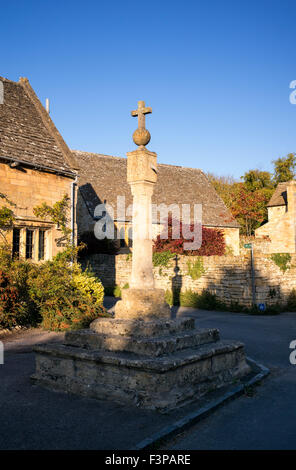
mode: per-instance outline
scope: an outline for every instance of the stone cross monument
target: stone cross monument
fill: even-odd
[[[198,329],[193,318],[181,318],[171,319],[169,306],[165,303],[163,290],[155,288],[154,284],[152,260],[151,212],[151,200],[157,177],[156,154],[145,148],[151,137],[145,126],[145,114],[151,113],[151,109],[145,107],[145,103],[141,101],[138,105],[138,110],[132,112],[132,116],[138,116],[139,126],[132,137],[139,149],[128,153],[127,177],[133,196],[133,241],[132,270],[130,289],[122,289],[122,300],[116,303],[114,318],[98,318],[91,323],[88,329],[66,332],[64,344],[48,344],[35,347],[36,359],[36,371],[32,378],[35,383],[58,390],[62,390],[95,398],[112,400],[155,410],[167,411],[199,399],[208,392],[231,384],[250,372],[250,368],[246,361],[243,344],[238,342],[221,340],[218,329]]]
[[[115,309],[116,318],[141,318],[149,320],[152,317],[170,317],[170,307],[165,303],[164,296],[164,291],[161,289],[155,289],[154,282],[152,256],[152,196],[155,184],[157,180],[157,154],[148,150],[144,147],[150,142],[150,133],[145,127],[145,115],[152,112],[151,108],[145,106],[145,101],[139,101],[137,110],[131,112],[132,116],[138,116],[138,129],[134,132],[133,139],[138,148],[137,150],[127,153],[127,180],[131,188],[133,199],[133,212],[132,216],[133,232],[132,269],[130,284],[130,289],[125,289],[122,293],[123,297],[122,301],[118,302]]]

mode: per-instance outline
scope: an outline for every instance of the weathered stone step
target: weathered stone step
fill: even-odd
[[[134,404],[152,409],[166,410],[196,399],[208,391],[232,382],[236,378],[242,377],[250,370],[245,359],[243,344],[239,342],[223,341],[218,342],[176,352],[168,356],[149,358],[130,353],[88,350],[64,345],[50,344],[35,347],[36,357],[36,373],[31,377],[35,382],[56,389],[101,399],[110,399],[123,403]]]
[[[189,348],[194,348],[201,345],[219,341],[219,331],[216,329],[196,329],[179,333],[164,336],[152,337],[132,337],[110,334],[106,335],[97,333],[88,329],[89,330],[71,331],[66,333],[65,338],[65,345],[88,349],[110,351],[121,351],[130,352],[145,356],[161,356],[171,354],[177,351]]]
[[[149,322],[141,320],[125,320],[110,318],[99,318],[91,323],[90,329],[98,333],[106,334],[121,335],[133,337],[144,337],[163,336],[189,330],[193,330],[195,327],[195,320],[192,318],[184,318],[168,320],[164,320],[162,319]]]

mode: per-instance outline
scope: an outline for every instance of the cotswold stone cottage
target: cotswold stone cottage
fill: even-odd
[[[267,245],[267,251],[270,253],[296,253],[296,247],[296,181],[290,181],[288,182],[279,183],[267,206],[268,208],[268,222],[257,229],[256,228],[255,234],[256,238],[268,237],[270,241]]]
[[[67,193],[74,208],[76,204],[76,180],[75,164],[72,154],[54,125],[48,114],[36,96],[27,79],[22,78],[16,83],[0,77],[1,89],[3,96],[0,106],[0,192],[5,194],[16,206],[12,208],[16,216],[14,228],[8,232],[7,239],[11,244],[14,256],[19,256],[36,261],[52,258],[63,246],[61,231],[53,223],[38,219],[33,212],[33,208],[43,202],[52,205]],[[71,225],[75,232],[75,209],[69,215]],[[4,200],[0,199],[1,206],[7,205]]]
[[[164,164],[158,164],[158,177],[151,203],[158,205],[162,203],[168,206],[175,204],[179,206],[189,203],[192,208],[194,204],[202,204],[202,222],[204,226],[223,230],[226,243],[234,255],[239,255],[239,225],[232,216],[206,176],[200,169],[188,168]],[[130,188],[126,180],[127,162],[126,158],[122,158],[98,154],[76,151],[72,151],[79,166],[79,188],[77,218],[78,224],[78,232],[81,236],[86,233],[93,233],[95,221],[94,212],[96,206],[101,203],[108,203],[116,210],[117,202],[117,196],[125,196],[126,208],[131,204],[132,200]],[[115,210],[114,215],[115,224],[121,235],[121,245],[124,251],[124,246],[131,246],[131,219],[128,215],[123,219],[117,215]],[[154,236],[160,233],[163,227],[159,221],[153,220],[153,232]]]
[[[4,96],[3,104],[0,104],[0,191],[16,204],[14,210],[16,217],[14,228],[10,232],[8,238],[12,245],[14,255],[21,256],[36,261],[52,258],[61,248],[61,233],[59,228],[34,216],[33,208],[43,202],[53,204],[67,194],[71,200],[70,223],[76,238],[76,232],[82,238],[92,235],[96,221],[95,208],[99,203],[108,203],[116,208],[117,196],[126,196],[126,206],[132,203],[130,189],[126,181],[126,159],[122,158],[70,150],[57,130],[45,109],[36,96],[27,79],[23,78],[17,83],[0,77],[0,82],[3,86]],[[162,203],[167,205],[176,204],[202,204],[202,219],[203,225],[223,230],[226,242],[234,255],[239,255],[239,226],[205,175],[201,170],[161,164],[158,167],[158,177],[153,202],[158,205]],[[114,223],[123,240],[118,241],[123,251],[132,244],[131,221],[129,217],[119,218],[115,212]],[[156,220],[153,228],[155,235],[161,231],[162,227]],[[6,203],[0,198],[0,205]]]

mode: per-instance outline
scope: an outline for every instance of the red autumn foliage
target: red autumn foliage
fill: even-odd
[[[18,292],[16,288],[11,285],[11,279],[8,273],[7,273],[0,269],[0,327],[7,327],[13,326],[17,324],[17,318],[20,306],[18,296]]]
[[[225,254],[226,246],[223,233],[221,230],[209,228],[202,226],[202,242],[201,247],[197,250],[184,250],[184,243],[192,241],[184,238],[182,234],[182,222],[180,222],[180,238],[176,239],[172,239],[172,218],[168,217],[168,225],[164,228],[162,233],[166,233],[166,229],[168,231],[168,235],[167,239],[162,239],[160,233],[154,241],[153,250],[155,252],[171,251],[173,253],[188,255],[205,256],[210,256],[217,255],[221,256]],[[193,231],[193,223],[190,227],[190,230]]]

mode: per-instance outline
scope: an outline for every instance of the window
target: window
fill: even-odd
[[[29,229],[26,229],[26,259],[32,259],[33,257],[33,230]]]
[[[15,258],[19,258],[20,250],[20,229],[18,228],[14,228],[13,231],[13,241],[12,252],[12,256]]]
[[[133,244],[133,230],[131,226],[128,231],[128,247],[131,248]]]
[[[38,260],[44,260],[45,254],[45,230],[40,229],[39,232],[39,236],[38,253]]]

